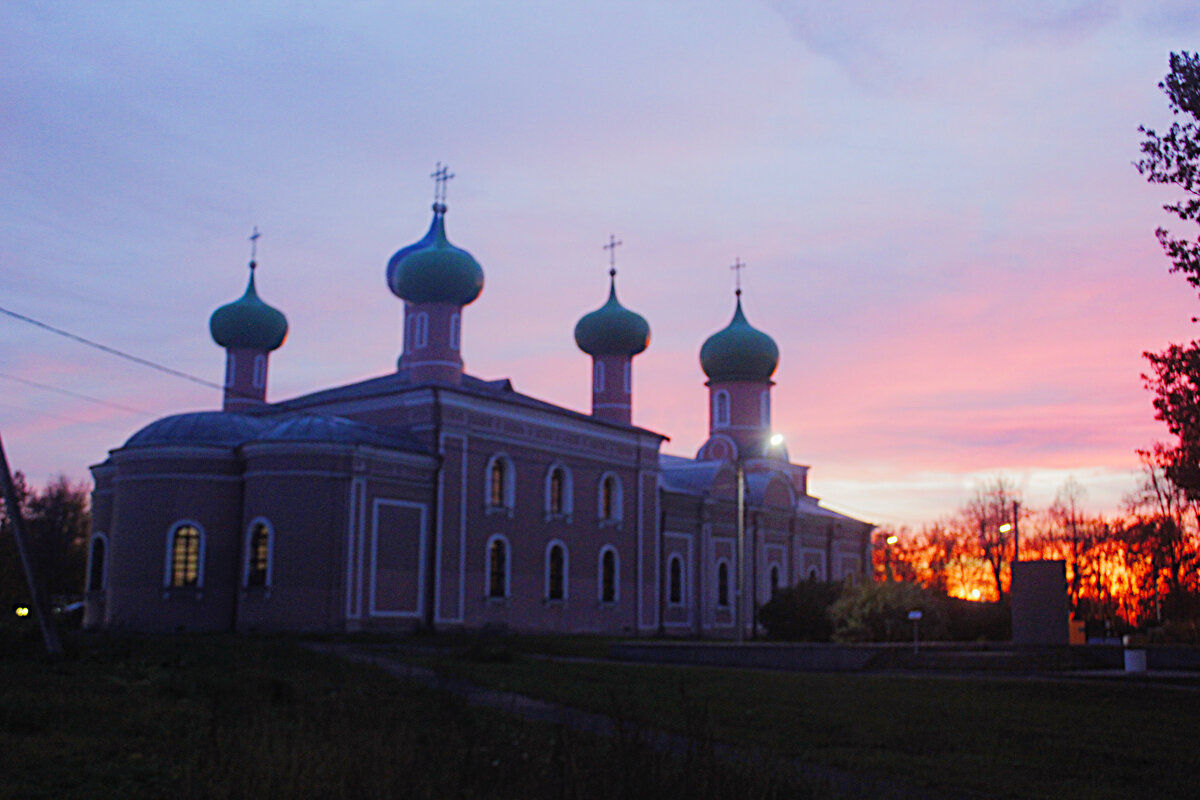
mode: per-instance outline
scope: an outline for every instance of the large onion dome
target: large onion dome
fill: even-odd
[[[575,326],[574,335],[578,348],[593,356],[633,356],[645,350],[649,344],[650,330],[648,323],[642,316],[622,306],[618,301],[615,290],[615,277],[610,282],[610,296],[603,306],[581,318]]]
[[[281,346],[288,332],[288,324],[284,314],[261,300],[257,295],[254,278],[255,262],[250,263],[251,272],[247,288],[242,297],[215,310],[210,319],[210,332],[217,344],[228,349],[243,349],[272,351]]]
[[[445,204],[434,203],[434,217],[428,232],[421,240],[396,252],[389,261],[387,268],[387,282],[392,293],[407,301],[417,303],[451,303],[457,305],[468,305],[480,295],[484,282],[483,271],[477,261],[466,251],[451,245],[447,240],[444,228]]]
[[[728,326],[709,337],[702,346],[700,356],[702,369],[711,381],[721,382],[732,381],[768,381],[778,365],[779,355],[778,347],[772,338],[749,324],[742,310],[739,293],[735,314]]]

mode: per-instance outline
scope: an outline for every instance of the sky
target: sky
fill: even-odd
[[[934,0],[928,2],[668,1],[51,3],[10,0],[0,7],[0,307],[213,383],[223,380],[224,355],[208,335],[209,314],[244,291],[251,230],[258,226],[259,296],[288,315],[289,339],[271,358],[269,399],[281,399],[390,372],[400,351],[401,305],[383,281],[388,257],[428,228],[435,164],[449,164],[447,235],[484,267],[485,291],[463,314],[463,355],[470,374],[511,379],[519,391],[584,412],[590,408],[590,360],[573,345],[573,324],[607,298],[608,236],[616,235],[619,299],[651,323],[651,347],[634,362],[634,423],[670,436],[664,452],[691,456],[707,436],[707,397],[698,348],[733,315],[733,261],[742,259],[745,314],[780,346],[772,419],[824,504],[882,525],[915,525],[950,514],[986,481],[1001,475],[1018,485],[1029,507],[1046,507],[1069,476],[1085,488],[1084,509],[1111,514],[1139,482],[1138,450],[1166,437],[1142,382],[1143,352],[1193,338],[1198,297],[1169,266],[1153,235],[1177,195],[1137,174],[1139,125],[1165,129],[1172,119],[1158,84],[1171,51],[1198,47],[1200,4],[1174,1]],[[131,363],[0,314],[0,431],[11,465],[39,484],[60,473],[79,479],[142,426],[169,413],[220,407],[219,390]]]

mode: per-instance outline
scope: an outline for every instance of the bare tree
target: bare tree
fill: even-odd
[[[1002,601],[1005,594],[1004,579],[1014,537],[1015,513],[1020,500],[1019,490],[1009,479],[997,475],[982,486],[977,488],[974,495],[960,511],[960,515],[977,536],[981,556],[987,564],[995,584],[997,595]]]

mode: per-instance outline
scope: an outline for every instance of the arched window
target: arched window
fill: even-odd
[[[487,597],[492,598],[506,598],[509,593],[509,561],[510,555],[507,541],[501,536],[494,536],[489,539],[487,550]]]
[[[565,546],[561,542],[555,541],[548,546],[546,561],[546,599],[552,601],[560,601],[566,599],[567,591],[567,558]]]
[[[810,581],[816,581],[820,580],[820,576],[819,569],[815,566],[809,568],[807,575],[807,579]]]
[[[594,393],[602,393],[605,388],[605,370],[604,363],[600,361],[596,361],[594,365],[593,388]]]
[[[631,361],[626,361],[624,365],[624,393],[628,395],[631,393]]]
[[[622,507],[622,492],[621,483],[618,477],[611,473],[606,473],[601,478],[599,486],[598,507],[598,518],[602,521],[618,521],[622,519],[623,512]]]
[[[715,392],[713,398],[713,424],[714,428],[721,427],[727,427],[730,423],[730,399],[728,391],[721,389]]]
[[[167,586],[171,588],[198,587],[202,585],[203,562],[203,536],[196,524],[182,523],[172,529],[168,536],[168,563]]]
[[[779,582],[780,574],[778,565],[771,565],[769,576],[770,588],[770,597],[774,599],[779,589]]]
[[[609,545],[601,551],[600,565],[599,598],[601,603],[614,604],[619,601],[619,564],[616,550]]]
[[[253,367],[253,387],[260,388],[265,385],[266,377],[266,371],[267,363],[265,355],[259,354],[255,356]]]
[[[760,424],[762,428],[770,428],[770,391],[763,391],[760,396]]]
[[[234,353],[230,352],[227,355],[225,385],[227,387],[233,386],[236,378],[236,357]]]
[[[683,605],[683,561],[679,556],[674,555],[669,559],[668,594],[668,602],[672,605]]]
[[[98,591],[105,589],[106,559],[107,542],[105,537],[101,532],[93,535],[89,556],[87,590],[92,591]]]
[[[546,473],[545,486],[545,510],[547,519],[554,517],[564,517],[569,518],[573,510],[573,494],[571,473],[566,467],[560,464],[553,464]]]
[[[428,342],[428,332],[429,320],[428,313],[424,312],[418,312],[416,316],[415,329],[415,341],[414,346],[417,348],[423,348],[427,346]]]
[[[485,474],[486,481],[485,492],[486,504],[489,509],[513,509],[515,500],[515,490],[514,469],[511,461],[505,454],[494,454],[488,462]]]
[[[247,557],[245,583],[246,587],[265,587],[270,585],[270,575],[272,544],[272,537],[270,528],[265,522],[257,521],[250,528],[246,549]]]
[[[450,316],[449,331],[449,345],[451,349],[458,350],[460,346],[461,326],[461,317],[459,313],[455,313]]]
[[[729,607],[729,564],[725,561],[718,562],[717,573],[717,605],[721,607]]]

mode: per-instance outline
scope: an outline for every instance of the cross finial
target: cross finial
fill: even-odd
[[[249,240],[251,243],[251,257],[249,265],[251,270],[253,270],[257,267],[256,260],[257,240],[260,238],[261,234],[255,225]]]
[[[623,244],[621,240],[616,240],[614,235],[610,234],[609,242],[602,248],[609,251],[610,269],[609,273],[611,277],[615,277],[616,272],[615,265],[615,249]]]
[[[440,162],[437,162],[435,171],[429,176],[435,180],[435,210],[445,211],[446,189],[446,185],[449,180],[456,176],[450,172],[448,166],[444,165]]]
[[[735,295],[740,298],[741,292],[741,271],[748,266],[738,257],[730,268],[735,272]]]

